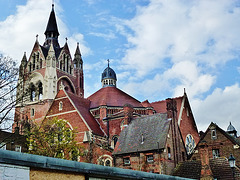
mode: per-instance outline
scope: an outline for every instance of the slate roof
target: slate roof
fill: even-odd
[[[44,32],[45,36],[48,32],[54,32],[58,35],[57,36],[59,35],[57,24],[54,10],[54,5],[52,8],[52,11],[51,11],[47,26],[45,33]]]
[[[201,175],[201,161],[186,161],[179,163],[175,169],[174,174],[173,172],[173,176],[177,176],[182,177],[194,179],[200,179]]]
[[[94,108],[98,107],[102,105],[122,107],[126,104],[130,104],[134,107],[143,107],[141,103],[141,102],[134,98],[129,95],[121,90],[115,87],[107,86],[109,87],[106,87],[102,88],[87,98],[87,99],[91,101],[90,108]]]
[[[231,124],[231,121],[227,129],[228,132],[235,131],[236,131],[235,127]]]
[[[45,58],[47,57],[50,46],[40,46]],[[58,58],[59,56],[63,48],[64,47],[61,48],[54,46],[55,55],[58,60]]]
[[[128,126],[123,129],[120,135],[113,154],[118,155],[122,154],[126,154],[136,152],[141,152],[161,149],[165,148],[166,140],[169,129],[170,123],[171,121],[167,119],[167,114],[165,113],[163,114],[158,114],[150,115],[134,119],[132,121]],[[143,144],[142,141],[142,135],[143,137]]]
[[[104,136],[104,133],[97,121],[96,121],[92,115],[89,110],[90,102],[89,100],[82,98],[70,92],[66,92],[66,93],[73,103],[84,119],[93,132],[94,134],[98,134],[99,135]]]
[[[228,162],[228,159],[226,158],[220,158],[209,159],[209,166],[211,170],[212,174],[212,177],[215,179],[224,179],[231,180],[233,179],[233,175],[232,170]],[[188,161],[182,162],[176,167],[174,172],[173,175],[176,176],[195,179],[200,179],[201,177],[201,167],[202,169],[201,161],[199,160],[195,161]],[[235,170],[235,178],[238,179],[240,174],[239,168],[236,167]]]

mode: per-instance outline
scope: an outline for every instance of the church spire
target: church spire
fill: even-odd
[[[54,4],[52,4],[52,10],[50,14],[50,15],[46,29],[45,33],[44,33],[46,37],[46,39],[44,45],[45,46],[49,46],[51,43],[52,40],[55,47],[59,47],[58,38],[59,34],[57,25],[56,18],[54,10]]]
[[[74,55],[74,67],[77,68],[82,69],[83,62],[82,59],[79,46],[79,43],[77,43],[77,47]]]

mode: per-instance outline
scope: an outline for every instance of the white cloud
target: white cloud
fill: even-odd
[[[200,130],[205,131],[208,126],[209,126],[210,122],[214,122],[218,124],[222,129],[226,130],[229,123],[231,121],[236,130],[240,131],[240,126],[239,121],[240,113],[239,109],[240,105],[240,88],[239,84],[237,84],[230,86],[226,87],[223,89],[218,88],[214,90],[214,92],[205,99],[203,100],[195,99],[189,100],[192,105],[193,110],[195,118],[197,122],[198,128]]]
[[[45,37],[44,33],[47,25],[48,20],[51,10],[51,5],[52,1],[40,0],[28,0],[26,5],[17,6],[16,14],[8,16],[5,20],[0,22],[0,33],[1,31],[0,38],[0,48],[1,52],[15,59],[19,62],[22,58],[25,51],[26,51],[28,56],[30,54],[34,44],[36,35],[39,34],[39,40],[40,44],[44,44]],[[86,47],[86,43],[84,42],[82,34],[76,33],[78,34],[69,35],[68,29],[64,23],[59,17],[62,17],[62,10],[57,0],[54,7],[57,20],[58,27],[60,34],[59,40],[62,47],[65,42],[65,37],[68,37],[70,49],[75,52],[77,42],[80,42],[81,51],[86,55],[90,53],[90,49]]]
[[[176,0],[170,1],[156,0],[152,0],[148,6],[139,7],[136,16],[132,19],[125,22],[126,27],[131,29],[132,33],[126,35],[126,29],[125,31],[118,25],[117,29],[127,37],[129,47],[123,59],[127,69],[133,69],[135,79],[152,78],[148,75],[155,71],[163,71],[167,58],[171,66],[169,70],[165,70],[165,74],[169,74],[173,77],[169,77],[165,75],[167,79],[162,81],[167,81],[173,79],[178,79],[179,81],[174,91],[174,95],[179,94],[178,92],[184,87],[189,88],[188,92],[191,92],[191,96],[195,96],[208,91],[212,86],[215,81],[218,65],[222,65],[227,62],[237,57],[237,51],[239,54],[240,44],[240,37],[237,32],[240,32],[240,8],[235,6],[235,1],[226,0],[214,1],[205,0],[199,1],[180,1]],[[188,69],[186,62],[191,66]]]

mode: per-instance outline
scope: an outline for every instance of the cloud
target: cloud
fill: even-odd
[[[154,79],[152,72],[161,71],[167,79],[162,81],[167,81],[173,79],[177,79],[178,83],[172,83],[175,85],[173,95],[177,95],[183,87],[189,87],[188,91],[193,96],[197,96],[208,91],[212,87],[215,82],[218,67],[223,65],[227,62],[237,58],[239,53],[240,45],[239,43],[240,39],[238,32],[240,32],[240,7],[235,5],[236,1],[225,0],[215,1],[201,0],[203,1],[181,1],[175,0],[171,1],[153,0],[146,6],[138,7],[138,11],[133,19],[125,21],[125,31],[119,24],[116,29],[127,37],[128,44],[128,48],[122,61],[128,70],[132,70],[134,79],[140,79],[139,83],[144,79],[148,78],[149,80]]]
[[[213,92],[213,93],[206,97],[207,98],[203,100],[195,99],[189,101],[192,105],[193,110],[195,118],[197,122],[198,128],[200,130],[205,131],[208,126],[209,126],[210,122],[214,122],[218,124],[222,129],[226,130],[229,123],[231,121],[236,130],[240,130],[240,126],[239,121],[240,113],[239,109],[240,105],[240,87],[238,83],[234,84],[235,85],[225,87],[224,89],[218,88],[216,88]]]
[[[36,35],[39,34],[39,40],[40,44],[44,44],[45,36],[44,34],[45,30],[51,10],[51,1],[41,0],[28,0],[26,5],[17,6],[17,10],[15,14],[7,17],[4,21],[0,21],[0,42],[1,40],[0,46],[0,50],[4,55],[8,55],[19,62],[20,62],[22,58],[25,51],[26,51],[28,56],[30,54],[34,44]],[[63,19],[62,10],[60,5],[57,0],[54,7],[56,15],[58,27],[60,34],[59,40],[62,45],[65,43],[65,37],[68,37],[69,43],[70,48],[72,48],[74,43],[74,52],[76,48],[76,42],[80,42],[81,49],[85,55],[91,53],[90,49],[87,47],[82,34],[78,33],[74,34],[69,34],[68,28],[61,19],[62,17]]]

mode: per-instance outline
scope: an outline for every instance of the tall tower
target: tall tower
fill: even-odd
[[[24,53],[19,70],[19,76],[17,92],[17,102],[13,127],[14,132],[15,127],[20,128],[20,132],[24,132],[24,124],[29,121],[34,120],[39,122],[43,119],[47,112],[61,85],[63,85],[66,91],[70,92],[84,98],[83,62],[80,51],[79,45],[78,43],[73,61],[68,47],[67,40],[63,47],[60,47],[58,40],[59,33],[54,8],[52,4],[52,8],[45,32],[45,42],[41,46],[38,41],[38,35],[36,36],[36,40],[29,58],[27,59],[26,53]]]

